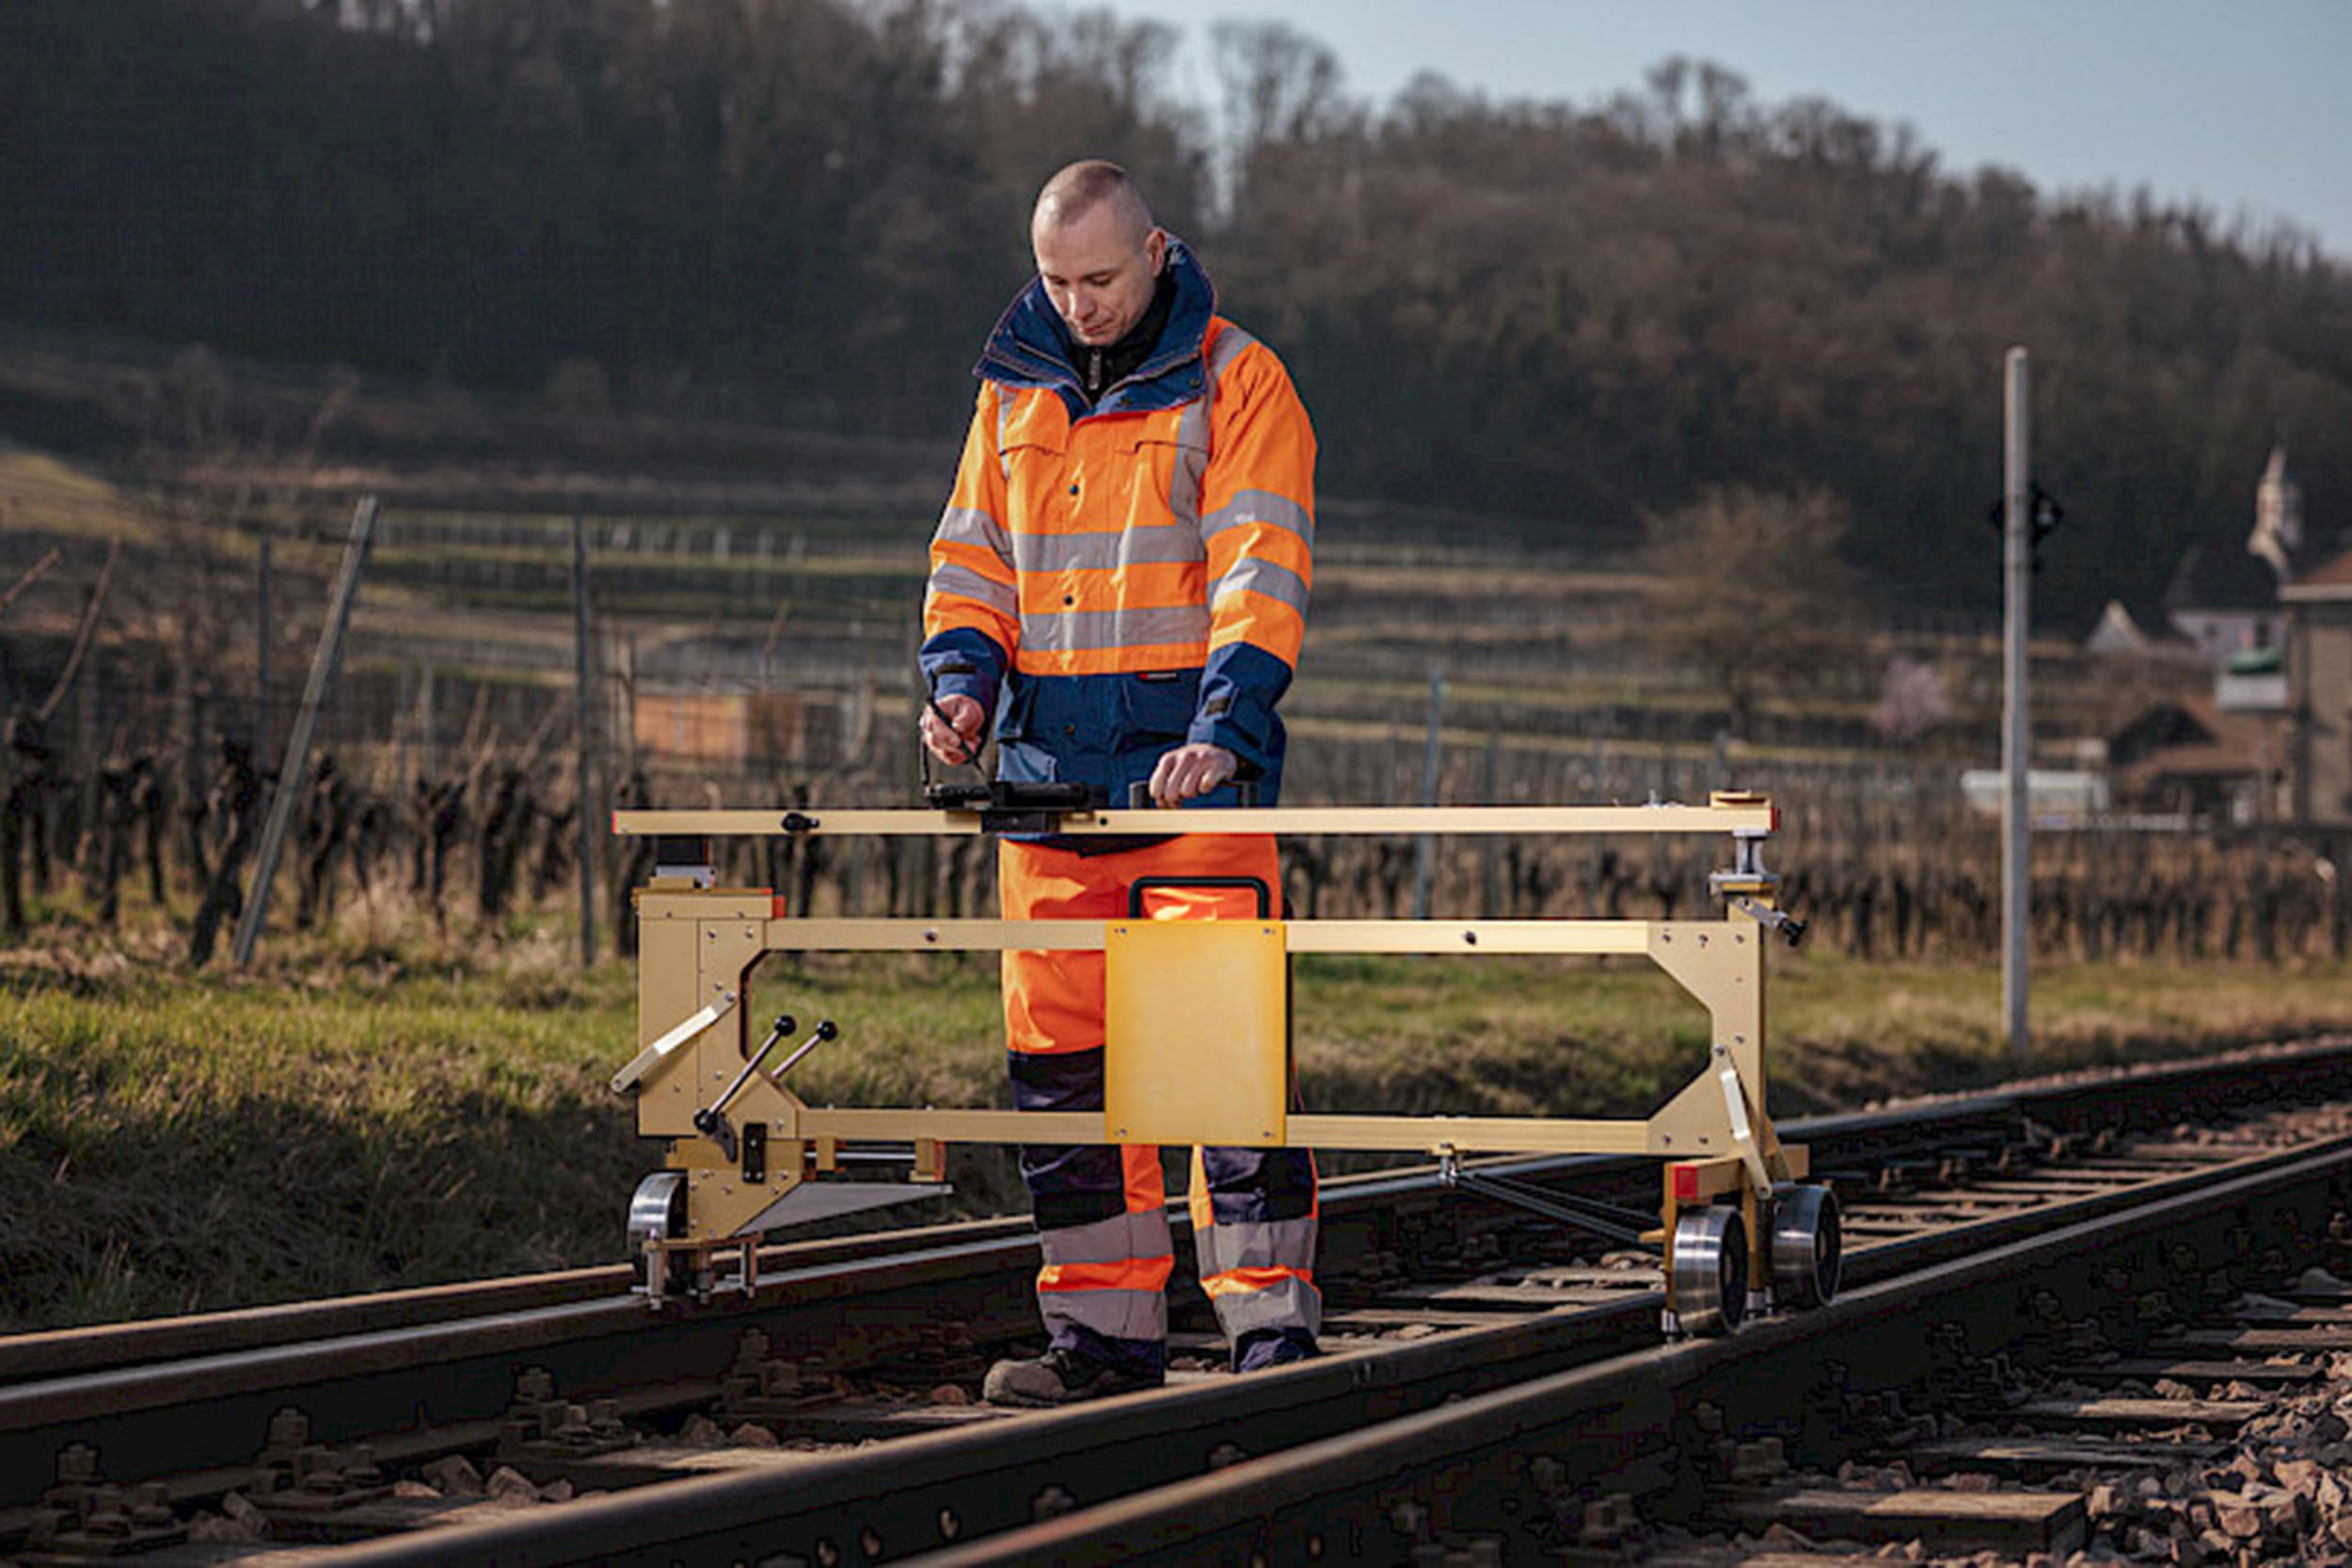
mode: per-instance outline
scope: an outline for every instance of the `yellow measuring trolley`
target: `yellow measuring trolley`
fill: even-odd
[[[1765,796],[1717,793],[1706,806],[1252,808],[1184,812],[1183,832],[1281,835],[1728,834],[1732,864],[1709,876],[1717,919],[1282,920],[1276,891],[1262,889],[1257,918],[1168,920],[1133,919],[1019,921],[790,917],[769,890],[714,887],[710,840],[732,835],[1167,834],[1169,814],[1010,800],[954,810],[632,811],[614,814],[616,833],[656,840],[654,876],[634,893],[640,932],[639,1051],[611,1083],[636,1099],[639,1132],[668,1141],[667,1166],[640,1184],[629,1207],[629,1239],[652,1303],[685,1292],[708,1297],[729,1261],[742,1289],[754,1286],[757,1240],[773,1228],[945,1192],[945,1148],[951,1143],[1193,1144],[1423,1152],[1449,1183],[1661,1255],[1670,1331],[1723,1334],[1756,1310],[1812,1307],[1836,1293],[1840,1246],[1837,1208],[1827,1187],[1809,1182],[1804,1148],[1781,1143],[1766,1112],[1766,947],[1775,935],[1794,944],[1804,927],[1778,907],[1761,851],[1778,818]],[[1711,1022],[1708,1064],[1647,1119],[1311,1115],[1293,1109],[1287,990],[1288,957],[1298,954],[1621,955],[1647,957],[1704,1006]],[[1106,968],[1105,1108],[1100,1112],[810,1107],[785,1085],[791,1067],[837,1032],[824,1020],[771,1065],[798,1029],[791,1017],[752,1021],[750,972],[771,951],[908,951],[1103,950]],[[1654,1155],[1666,1163],[1656,1216],[1556,1194],[1463,1162],[1470,1155]]]

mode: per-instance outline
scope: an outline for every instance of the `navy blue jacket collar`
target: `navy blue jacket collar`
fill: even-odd
[[[1155,410],[1185,402],[1200,391],[1200,377],[1170,374],[1199,360],[1216,308],[1216,291],[1184,243],[1169,236],[1164,266],[1176,284],[1176,296],[1160,341],[1139,368],[1101,398],[1092,411],[1099,414]],[[1066,334],[1040,279],[1032,278],[1014,299],[993,329],[974,374],[1013,388],[1052,389],[1061,395],[1073,421],[1087,413],[1076,372],[1065,353]]]

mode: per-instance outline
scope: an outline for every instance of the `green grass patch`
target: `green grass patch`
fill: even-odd
[[[332,977],[168,977],[135,972],[103,986],[22,978],[0,997],[0,1317],[18,1324],[69,1323],[460,1278],[502,1257],[504,1269],[544,1269],[613,1254],[609,1239],[640,1155],[598,1074],[633,1010],[626,974],[506,976],[395,970],[380,963]]]
[[[1859,1107],[1875,1101],[1986,1087],[2019,1076],[2204,1052],[2342,1030],[2352,1024],[2352,979],[2343,965],[2318,964],[2290,970],[2222,964],[2060,964],[2038,970],[2031,981],[2032,1048],[2022,1064],[2010,1049],[1997,965],[1865,963],[1831,956],[1776,955],[1769,1003],[1771,1107],[1777,1117]],[[1660,971],[1633,959],[1433,959],[1302,957],[1298,961],[1297,1040],[1302,1081],[1314,1109],[1361,1113],[1590,1116],[1645,1116],[1704,1066],[1708,1041],[1705,1011]]]
[[[148,545],[156,542],[156,528],[144,503],[91,472],[43,453],[15,449],[0,451],[0,525],[18,532],[38,532],[61,538],[103,543],[119,535],[128,545]]]
[[[634,974],[619,963],[579,973],[551,929],[501,945],[354,936],[277,943],[255,974],[190,975],[83,932],[69,946],[18,950],[0,968],[0,1327],[56,1325],[334,1294],[618,1259],[627,1195],[659,1156],[606,1084],[635,1044]],[[1295,1037],[1307,1102],[1322,1112],[1645,1117],[1700,1069],[1708,1040],[1704,1013],[1663,976],[1635,960],[1306,957],[1297,959]],[[1778,1117],[1988,1085],[2014,1076],[1993,966],[1879,965],[1784,954],[1773,969],[1771,1104]],[[753,1016],[834,1017],[843,1034],[793,1072],[794,1088],[816,1105],[1004,1105],[995,962],[978,956],[776,956],[755,973]],[[2146,1059],[2339,1030],[2352,1022],[2352,980],[2339,964],[2281,969],[2168,964],[2054,966],[2035,975],[2032,1072]],[[1019,1208],[1007,1150],[957,1149],[951,1166],[964,1213]]]

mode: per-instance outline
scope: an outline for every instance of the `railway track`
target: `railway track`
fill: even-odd
[[[183,1563],[1034,1561],[1124,1555],[1172,1560],[1509,1560],[1582,1551],[1623,1557],[1668,1519],[1738,1527],[1737,1504],[1813,1519],[1773,1494],[1773,1466],[1864,1464],[1878,1417],[1929,1369],[2020,1366],[2113,1320],[2112,1343],[2153,1292],[2201,1306],[2319,1247],[2352,1169],[2352,1044],[2335,1043],[1792,1127],[1845,1204],[1847,1291],[1822,1309],[1755,1323],[1725,1340],[1661,1343],[1655,1273],[1643,1260],[1410,1173],[1331,1182],[1326,1199],[1327,1358],[1239,1380],[1216,1371],[1204,1307],[1179,1302],[1170,1387],[1065,1411],[1008,1417],[971,1402],[989,1357],[1033,1337],[1026,1227],[1001,1222],[768,1249],[755,1293],[651,1313],[618,1269],[0,1341],[0,1560]],[[1519,1180],[1624,1202],[1656,1180],[1653,1164],[1591,1158],[1508,1163]]]

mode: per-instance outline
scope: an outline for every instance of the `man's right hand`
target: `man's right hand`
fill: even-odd
[[[920,733],[923,743],[935,758],[951,765],[960,765],[977,758],[985,712],[979,701],[967,695],[950,694],[938,697],[920,714]]]

